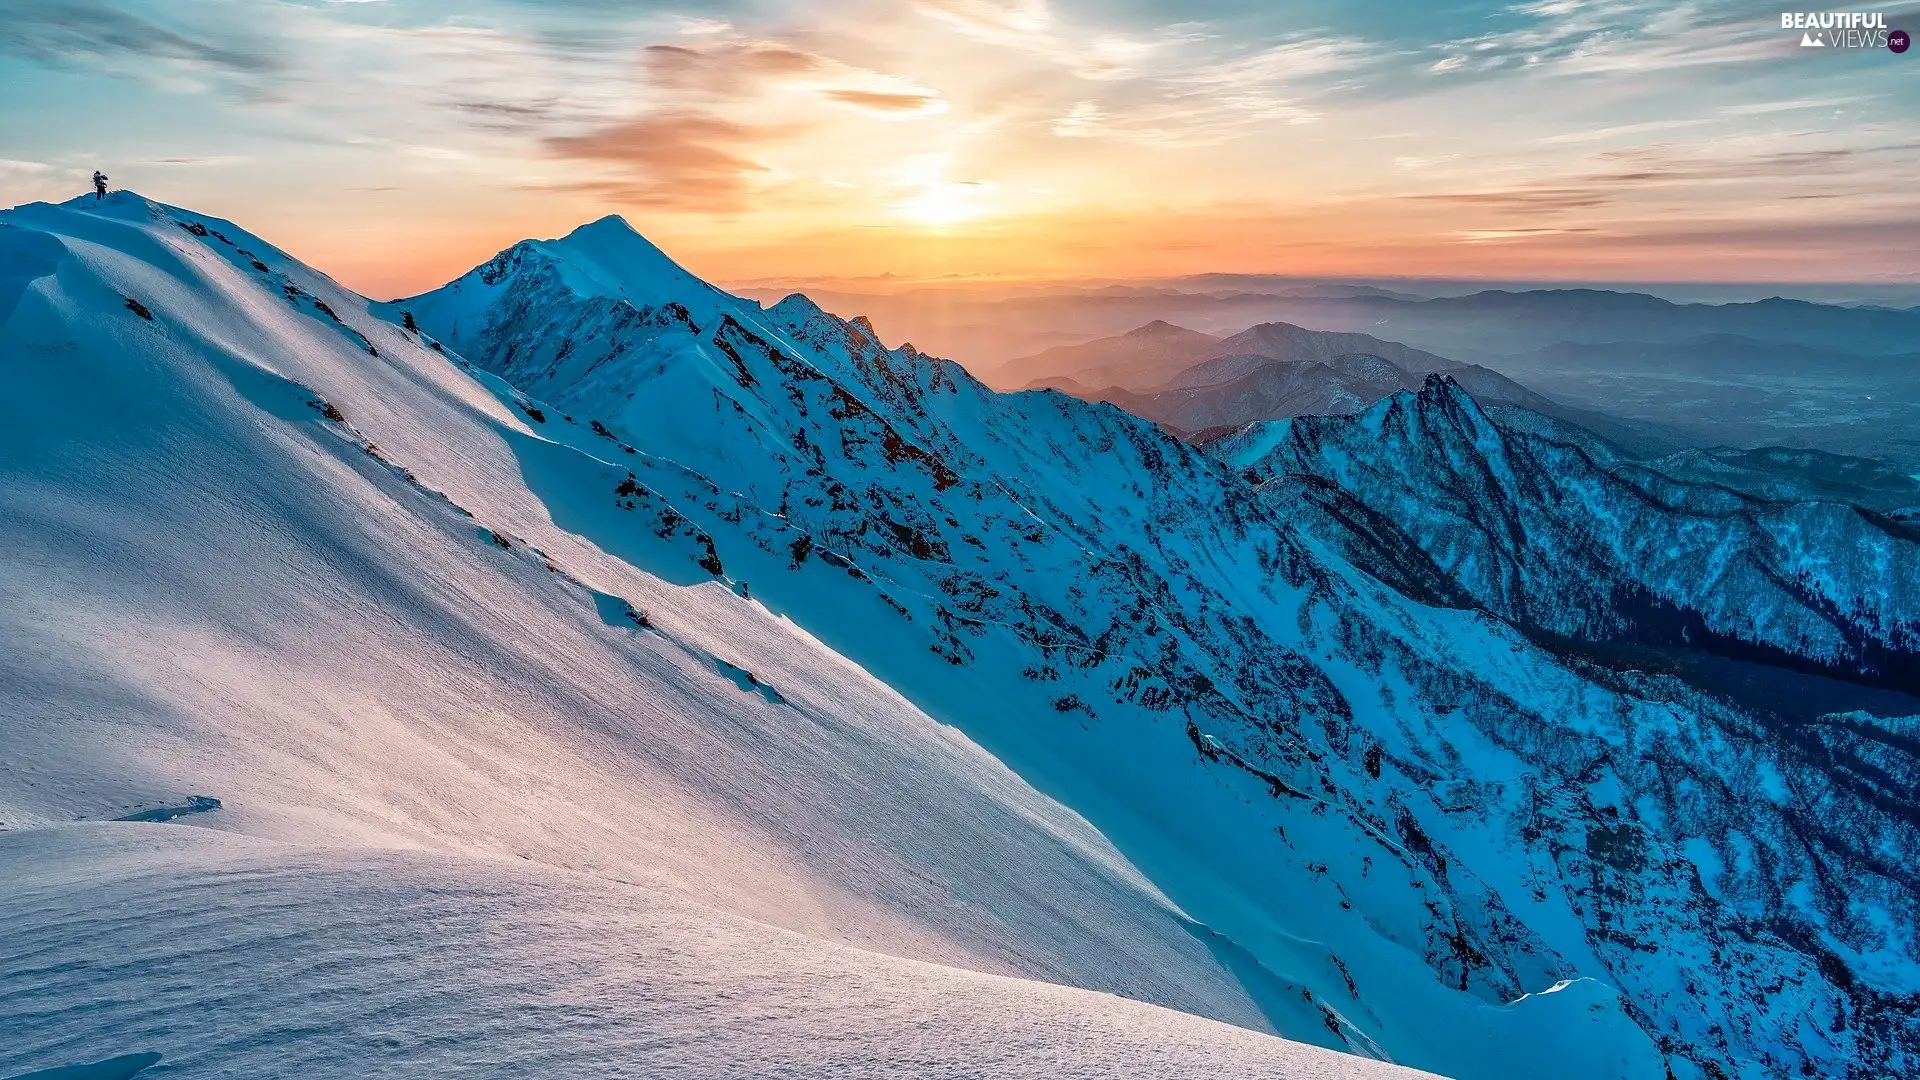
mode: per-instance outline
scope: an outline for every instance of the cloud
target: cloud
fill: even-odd
[[[1834,98],[1816,98],[1747,103],[1723,107],[1720,111],[1723,116],[1755,116],[1807,109],[1830,108],[1857,102],[1863,99],[1856,97],[1838,97]]]
[[[1321,76],[1355,70],[1380,59],[1381,51],[1357,38],[1323,35],[1284,41],[1240,56],[1224,59],[1166,79],[1171,85],[1215,89],[1249,89],[1308,81]]]
[[[651,83],[664,90],[731,98],[750,92],[766,81],[800,76],[818,69],[825,63],[821,57],[780,44],[760,42],[741,42],[698,48],[670,45],[648,45],[642,53]]]
[[[1587,169],[1504,189],[1414,194],[1400,197],[1404,203],[1440,205],[1493,214],[1503,225],[1454,234],[1478,243],[1573,230],[1562,226],[1506,227],[1505,220],[1532,219],[1637,203],[1643,206],[1671,203],[1676,192],[1695,205],[1739,205],[1744,198],[1706,192],[1706,186],[1760,185],[1766,200],[1821,199],[1832,192],[1805,189],[1838,185],[1849,193],[1871,188],[1874,177],[1905,171],[1920,143],[1716,155],[1664,146],[1640,147],[1603,152],[1588,159]]]
[[[894,118],[941,113],[949,107],[939,94],[909,81],[849,64],[778,41],[749,40],[697,48],[674,45],[650,45],[642,51],[648,79],[656,94],[684,104],[697,101],[711,107],[742,103],[795,88],[811,90],[827,101]]]
[[[0,158],[0,180],[23,180],[29,178],[40,179],[53,171],[53,167],[47,163],[38,161],[9,159]]]
[[[1555,187],[1516,190],[1406,195],[1409,201],[1492,208],[1501,211],[1538,213],[1597,208],[1610,201],[1610,196],[1599,189],[1582,187]]]
[[[734,28],[732,23],[721,20],[703,18],[683,17],[678,21],[677,30],[683,36],[706,36],[732,33]]]
[[[1463,230],[1454,235],[1460,242],[1472,244],[1505,243],[1547,237],[1597,233],[1596,229],[1586,228],[1524,227],[1519,228],[1472,230]]]
[[[1199,98],[1150,102],[1111,111],[1094,101],[1074,103],[1065,114],[1052,121],[1051,130],[1055,136],[1071,138],[1096,138],[1167,149],[1189,148],[1218,145],[1244,135],[1268,120],[1302,124],[1318,122],[1320,114],[1286,98],[1261,97],[1232,102]]]
[[[977,41],[1034,56],[1084,80],[1113,81],[1143,76],[1154,57],[1173,48],[1205,39],[1199,23],[1175,22],[1146,35],[1116,33],[1092,27],[1061,27],[1046,0],[923,0],[916,7],[923,14]]]
[[[148,167],[217,168],[240,164],[253,160],[247,155],[205,155],[203,156],[170,156],[131,162],[129,164]]]
[[[932,92],[912,91],[882,91],[842,88],[823,90],[823,96],[830,100],[868,110],[883,113],[924,113],[945,111],[947,104]]]
[[[1789,56],[1787,47],[1798,45],[1778,35],[1777,22],[1755,16],[1751,6],[1727,0],[1695,0],[1676,4],[1666,0],[1545,0],[1511,6],[1492,16],[1499,29],[1434,45],[1445,56],[1427,69],[1431,72],[1459,75],[1511,69],[1550,75],[1635,74],[1716,65],[1741,64]]]
[[[278,53],[249,36],[203,26],[181,32],[101,0],[0,0],[0,51],[45,64],[106,66],[122,73],[139,73],[142,64],[155,61],[241,76],[262,76],[282,70],[285,62]]]
[[[925,0],[919,6],[922,12],[977,40],[1031,51],[1052,52],[1057,43],[1052,34],[1053,17],[1047,0]]]
[[[1596,184],[1615,184],[1768,180],[1792,176],[1816,176],[1839,179],[1858,166],[1872,167],[1879,158],[1909,155],[1920,150],[1920,141],[1863,147],[1832,147],[1809,150],[1718,156],[1674,152],[1663,146],[1622,149],[1597,155],[1602,162],[1619,164],[1610,169],[1585,175],[1579,179]]]
[[[1797,43],[1742,27],[1722,26],[1700,26],[1684,33],[1655,38],[1636,35],[1599,35],[1582,42],[1558,62],[1558,70],[1570,74],[1633,74],[1719,64],[1738,64],[1792,58],[1789,48]]]
[[[1325,34],[1310,38],[1295,38],[1181,67],[1138,81],[1152,96],[1143,100],[1136,91],[1117,101],[1081,100],[1050,122],[1053,135],[1069,138],[1097,138],[1167,148],[1219,145],[1270,123],[1305,124],[1319,121],[1323,114],[1309,102],[1326,91],[1326,77],[1351,72],[1382,60],[1383,52],[1358,39]]]
[[[446,106],[469,117],[475,124],[485,129],[504,132],[519,132],[548,125],[560,114],[561,104],[559,97],[551,96],[531,101],[465,100],[446,101]]]
[[[1571,238],[1573,242],[1601,242],[1609,247],[1638,252],[1665,250],[1681,255],[1702,252],[1724,253],[1742,261],[1764,260],[1792,267],[1799,272],[1841,273],[1845,281],[1880,276],[1912,278],[1914,271],[1901,270],[1885,276],[1864,270],[1884,258],[1906,258],[1920,248],[1920,207],[1909,207],[1902,211],[1848,219],[1822,218],[1772,221],[1728,220],[1684,223],[1651,222],[1609,229],[1599,236]]]
[[[750,188],[748,177],[771,171],[749,155],[754,144],[783,135],[781,131],[747,125],[698,112],[663,112],[629,120],[583,134],[545,138],[544,149],[561,158],[623,166],[634,175],[630,178],[584,181],[567,187],[601,193],[627,203],[696,212],[730,212],[742,209]]]
[[[1539,142],[1549,145],[1567,144],[1598,141],[1626,136],[1692,127],[1711,122],[1705,118],[1685,118],[1642,122],[1569,132],[1543,137]]]

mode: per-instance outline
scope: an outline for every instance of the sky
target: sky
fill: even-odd
[[[560,235],[581,222],[618,212],[695,272],[722,282],[1012,282],[1150,278],[1204,272],[1557,280],[1920,282],[1920,50],[1805,48],[1774,7],[1727,2],[1355,0],[773,0],[704,4],[608,0],[0,0],[0,205],[74,196],[97,166],[119,187],[236,221],[366,294],[397,297],[436,286],[523,237]],[[1920,32],[1920,7],[1878,9],[1888,27]]]

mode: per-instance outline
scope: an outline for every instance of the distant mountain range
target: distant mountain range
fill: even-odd
[[[1920,339],[1920,310],[1827,305],[1778,298],[1735,304],[1679,304],[1644,294],[1585,289],[1513,292],[1495,291],[1417,301],[1372,297],[1293,301],[1294,321],[1329,330],[1361,330],[1473,360],[1549,347],[1562,343],[1679,342],[1714,335],[1728,335],[1873,355],[1912,352]]]
[[[1412,291],[1333,283],[1312,285],[1247,275],[1205,275],[1163,283],[1083,288],[976,284],[920,287],[894,291],[808,290],[822,305],[834,310],[866,313],[890,334],[959,360],[997,386],[1007,384],[992,369],[1055,345],[1071,345],[1161,320],[1222,337],[1256,324],[1279,321],[1321,330],[1367,333],[1460,360],[1493,364],[1501,357],[1570,342],[1581,344],[1620,342],[1672,343],[1723,334],[1873,356],[1909,353],[1920,347],[1920,307],[1825,303],[1778,298],[1721,303],[1676,302],[1643,292],[1593,288],[1484,289],[1464,294],[1422,297]],[[750,294],[772,303],[787,290],[755,290]]]
[[[1206,356],[1216,355],[1223,338],[1157,320],[1125,333],[1067,346],[1060,346],[979,373],[984,382],[1003,388],[1050,385],[1098,388],[1113,387],[1136,391],[1156,389]]]
[[[1108,401],[1186,437],[1213,434],[1255,422],[1300,415],[1342,415],[1358,412],[1395,391],[1419,389],[1428,375],[1444,371],[1491,409],[1521,409],[1591,430],[1639,454],[1662,454],[1686,445],[1685,438],[1650,423],[1619,420],[1598,411],[1564,406],[1489,368],[1467,364],[1365,334],[1315,331],[1284,323],[1263,324],[1224,339],[1157,321],[1123,335],[1049,350],[998,369],[1004,379],[1019,373],[1038,373],[1027,386],[1055,388],[1085,399]]]

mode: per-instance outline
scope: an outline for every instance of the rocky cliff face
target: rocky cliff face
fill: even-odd
[[[1617,469],[1582,472],[1574,449],[1525,448],[1444,382],[1339,422],[1294,421],[1205,454],[1116,409],[1045,391],[995,395],[950,362],[879,344],[869,326],[832,317],[798,296],[765,310],[700,285],[623,227],[603,221],[561,241],[522,244],[441,291],[394,305],[473,364],[510,382],[516,404],[551,438],[584,448],[607,464],[598,511],[561,524],[672,572],[729,579],[971,737],[1107,833],[1256,996],[1280,1033],[1462,1077],[1888,1077],[1920,1065],[1920,971],[1914,960],[1920,726],[1857,709],[1785,727],[1775,715],[1676,677],[1604,664],[1568,645],[1656,627],[1798,656],[1816,670],[1899,688],[1914,642],[1911,541],[1897,524],[1837,507],[1770,507]],[[1556,526],[1574,500],[1593,510],[1585,532]]]

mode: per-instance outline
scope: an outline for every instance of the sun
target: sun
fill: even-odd
[[[977,219],[989,211],[986,202],[991,187],[983,182],[960,182],[936,180],[927,184],[915,194],[895,205],[894,209],[901,216],[918,224],[932,228],[945,228]]]

